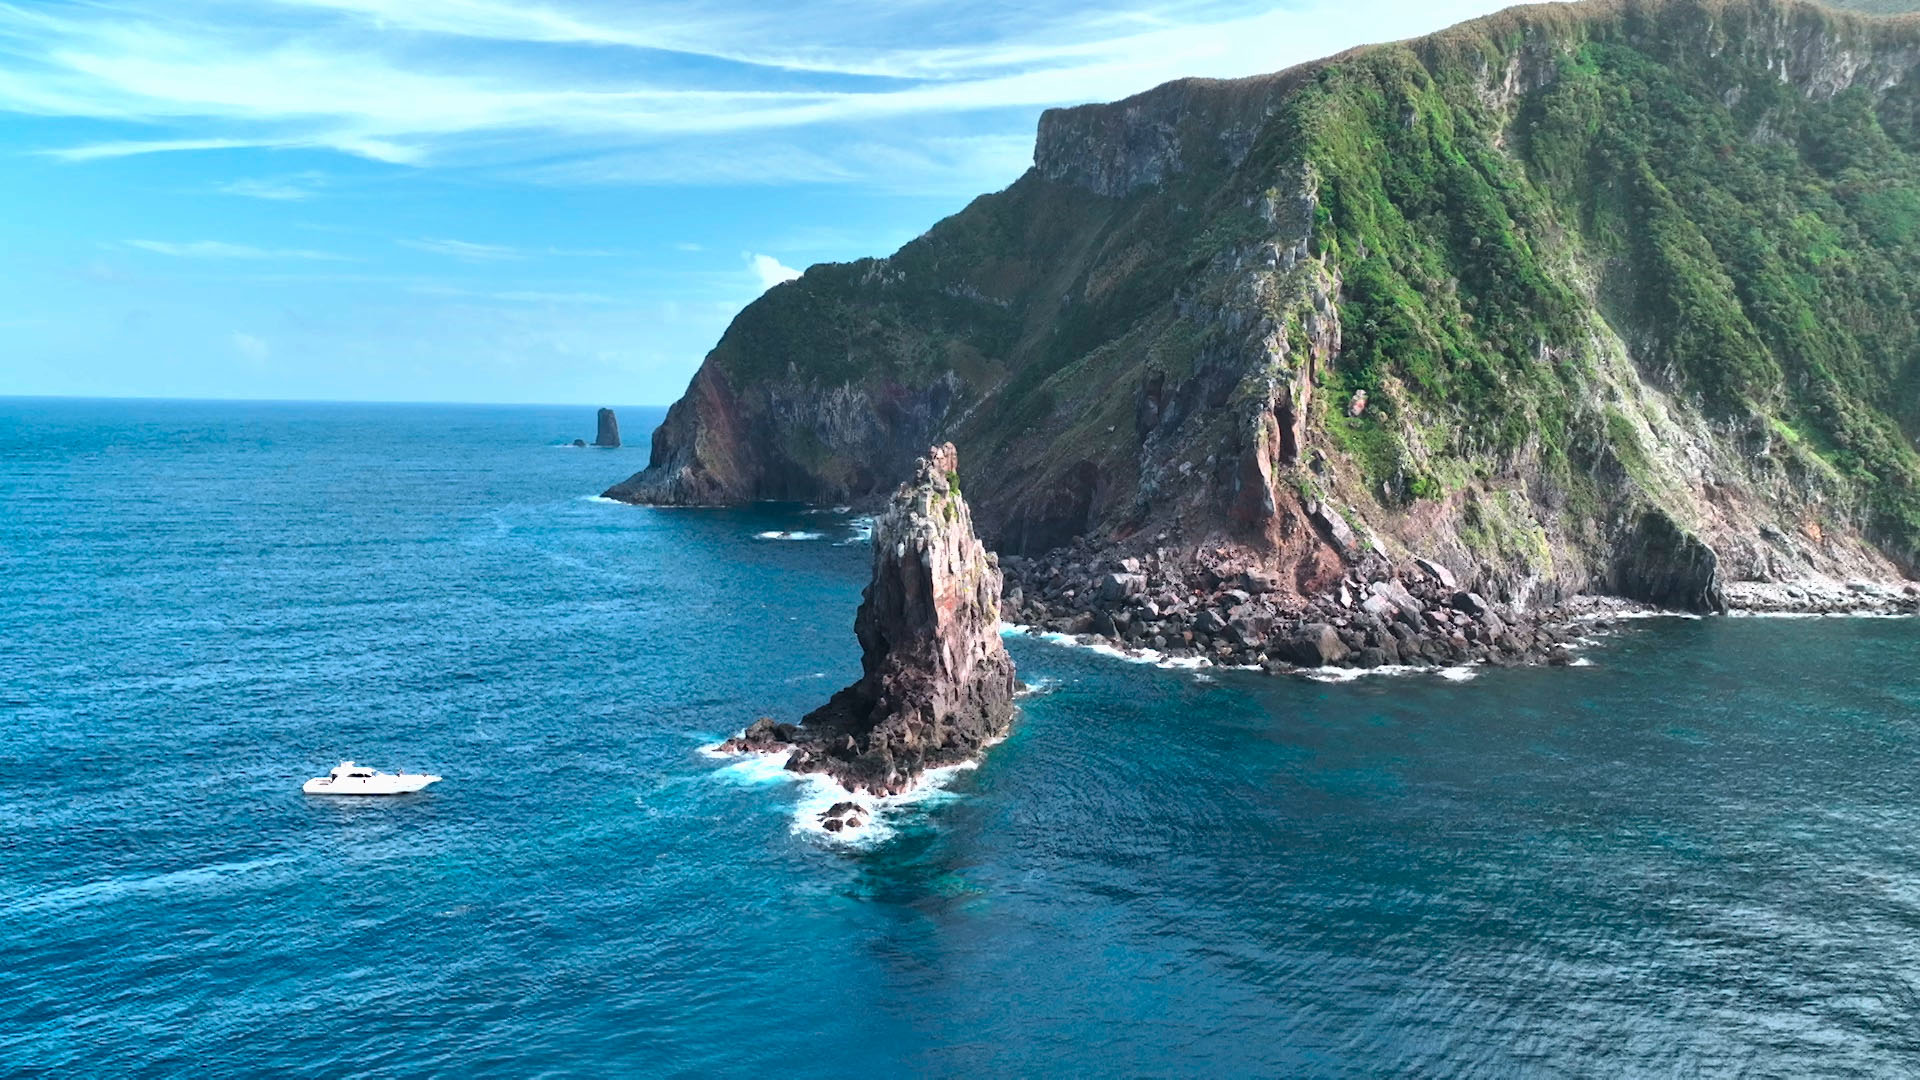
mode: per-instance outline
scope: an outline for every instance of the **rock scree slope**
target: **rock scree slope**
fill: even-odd
[[[1027,557],[1070,545],[1256,568],[1299,597],[1328,595],[1364,557],[1431,558],[1458,571],[1461,587],[1522,608],[1598,592],[1702,611],[1724,608],[1730,583],[1902,578],[1920,558],[1920,17],[1861,16],[1794,0],[1595,0],[1515,9],[1415,41],[1369,47],[1266,77],[1177,81],[1114,104],[1051,110],[1041,118],[1033,168],[1006,190],[981,197],[890,257],[816,266],[741,312],[654,436],[649,467],[606,493],[631,502],[680,505],[876,499],[911,472],[923,447],[950,438],[981,471],[968,488],[989,545]]]

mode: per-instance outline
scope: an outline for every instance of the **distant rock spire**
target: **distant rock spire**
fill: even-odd
[[[602,408],[598,410],[597,431],[593,446],[605,448],[618,448],[621,444],[618,425],[614,410],[610,408]]]

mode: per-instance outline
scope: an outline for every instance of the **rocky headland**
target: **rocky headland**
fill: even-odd
[[[956,449],[945,443],[916,461],[910,479],[898,489],[873,527],[873,575],[855,617],[855,632],[862,648],[862,677],[794,725],[763,718],[719,748],[730,753],[787,753],[789,771],[826,774],[852,792],[881,796],[903,794],[929,769],[966,762],[1008,731],[1014,710],[1015,668],[1000,639],[1002,576],[997,560],[975,536],[971,511],[961,493]],[[834,806],[822,819],[830,832],[857,826],[865,812],[850,801]]]
[[[1051,110],[1040,119],[1033,169],[887,257],[820,266],[769,291],[736,318],[654,436],[649,467],[605,493],[638,504],[723,505],[767,499],[869,505],[910,474],[924,446],[951,440],[980,471],[967,488],[983,540],[1007,559],[1010,619],[1238,663],[1554,662],[1597,598],[1691,612],[1912,612],[1920,524],[1920,18],[1872,18],[1797,0],[1588,0],[1518,8],[1413,41],[1364,48],[1267,77],[1177,81],[1114,104]]]

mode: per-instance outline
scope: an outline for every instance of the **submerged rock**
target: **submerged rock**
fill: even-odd
[[[793,750],[786,767],[794,771],[826,773],[851,790],[884,795],[902,792],[926,769],[967,761],[989,742],[1004,735],[1011,721],[1015,688],[1014,667],[999,634],[1002,577],[997,560],[976,538],[969,509],[959,490],[956,450],[946,443],[917,462],[913,479],[899,489],[873,528],[874,571],[855,619],[855,630],[863,650],[863,677],[806,717],[798,729],[764,719],[722,748],[734,750]]]
[[[593,446],[605,448],[618,448],[621,444],[617,419],[614,411],[610,408],[600,408],[597,415],[597,431]]]

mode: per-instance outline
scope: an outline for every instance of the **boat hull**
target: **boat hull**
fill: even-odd
[[[370,778],[345,777],[336,779],[324,777],[311,779],[303,785],[303,792],[310,795],[355,796],[393,796],[417,792],[443,778],[432,775],[383,775]]]

